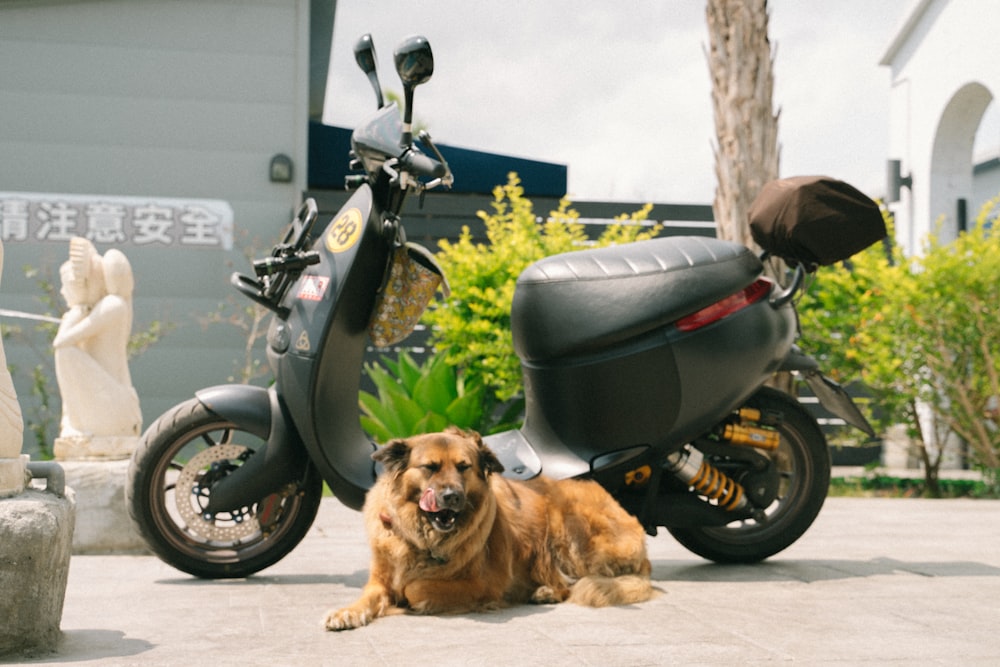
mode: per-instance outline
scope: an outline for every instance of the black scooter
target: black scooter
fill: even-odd
[[[703,237],[672,237],[548,257],[529,267],[519,278],[511,315],[515,347],[523,365],[527,416],[523,428],[485,438],[513,479],[585,477],[597,480],[654,535],[662,525],[690,551],[720,563],[761,561],[789,546],[807,530],[824,502],[831,472],[827,443],[816,421],[794,398],[764,385],[779,370],[802,375],[827,409],[871,434],[871,429],[844,391],[819,373],[816,362],[796,351],[797,320],[792,300],[801,286],[805,267],[799,263],[789,287],[783,289],[764,277],[762,260],[744,246]],[[393,267],[401,258],[433,272],[432,263],[405,243],[399,216],[406,194],[452,183],[451,171],[428,135],[420,135],[426,154],[412,142],[413,89],[430,78],[434,66],[430,46],[422,36],[408,39],[395,51],[395,63],[404,87],[404,118],[394,104],[383,104],[371,39],[366,34],[355,47],[356,58],[377,93],[379,111],[351,136],[355,163],[365,171],[349,183],[357,190],[326,228],[313,235],[318,209],[307,200],[270,256],[253,262],[254,276],[233,275],[235,288],[275,313],[266,340],[275,382],[269,387],[226,385],[207,388],[159,417],[144,434],[131,462],[126,499],[135,529],[162,560],[192,575],[210,578],[244,577],[278,562],[306,535],[320,504],[324,481],[345,505],[359,510],[376,477],[372,443],[360,428],[358,398],[363,355]]]

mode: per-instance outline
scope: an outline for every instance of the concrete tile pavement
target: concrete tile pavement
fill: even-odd
[[[664,594],[647,603],[630,607],[595,610],[572,605],[526,606],[486,614],[439,617],[398,616],[379,620],[369,627],[343,633],[325,633],[319,625],[324,610],[353,601],[367,577],[368,554],[360,515],[326,499],[311,533],[287,559],[253,578],[236,581],[203,581],[190,578],[150,556],[73,556],[62,622],[63,638],[54,653],[21,659],[24,665],[297,665],[518,665],[761,665],[787,661],[811,665],[939,664],[1000,665],[1000,633],[996,622],[1000,599],[1000,501],[830,498],[811,530],[792,547],[765,563],[752,566],[716,566],[688,553],[665,533],[649,541],[654,580]]]

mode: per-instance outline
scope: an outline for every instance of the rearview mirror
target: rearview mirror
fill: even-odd
[[[354,47],[354,53],[356,61],[361,69],[367,76],[375,92],[377,101],[378,108],[382,108],[385,104],[378,76],[377,67],[377,61],[374,44],[371,34],[365,34],[359,38]]]
[[[404,145],[410,145],[412,141],[412,121],[413,91],[415,87],[429,80],[433,72],[433,54],[429,43],[425,37],[419,36],[413,36],[405,40],[394,52],[394,60],[396,69],[404,88],[404,99],[403,140]]]
[[[404,86],[414,87],[423,83],[430,79],[434,68],[432,49],[427,39],[421,36],[413,36],[406,39],[396,50],[394,54],[396,69]]]

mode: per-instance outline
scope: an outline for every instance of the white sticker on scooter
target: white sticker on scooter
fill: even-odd
[[[363,228],[363,219],[360,209],[353,208],[343,212],[340,216],[331,226],[326,235],[325,243],[327,248],[330,252],[337,253],[345,251],[354,246],[360,238]]]
[[[310,351],[311,347],[311,343],[307,333],[304,329],[300,334],[297,340],[295,345],[295,349],[301,352],[306,352]]]
[[[322,299],[330,280],[327,276],[312,276],[308,275],[303,277],[302,285],[298,294],[298,299],[313,301],[319,301]]]

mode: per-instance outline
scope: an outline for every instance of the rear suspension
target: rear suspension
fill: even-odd
[[[730,512],[748,513],[756,519],[761,520],[765,513],[749,501],[741,484],[731,478],[710,463],[698,449],[687,447],[669,455],[666,460],[666,469],[700,495],[715,503],[720,507]]]

